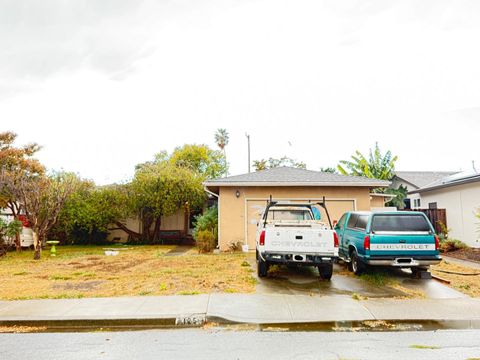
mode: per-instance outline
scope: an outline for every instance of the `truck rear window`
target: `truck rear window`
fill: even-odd
[[[270,220],[293,220],[297,221],[302,220],[312,220],[312,217],[310,212],[309,211],[299,210],[275,210],[271,209],[268,211],[268,215],[267,219]]]
[[[427,232],[432,231],[427,221],[424,216],[418,215],[375,215],[372,220],[372,231],[375,232]]]

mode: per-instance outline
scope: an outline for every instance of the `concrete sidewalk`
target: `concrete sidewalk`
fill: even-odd
[[[0,324],[12,324],[52,322],[60,322],[76,323],[101,321],[104,325],[114,321],[140,321],[144,324],[151,322],[175,325],[202,325],[206,320],[256,324],[308,323],[362,321],[368,320],[441,321],[480,321],[480,299],[469,298],[404,300],[394,299],[373,299],[357,301],[347,296],[322,296],[243,294],[211,294],[209,295],[178,296],[98,298],[49,300],[0,301]]]

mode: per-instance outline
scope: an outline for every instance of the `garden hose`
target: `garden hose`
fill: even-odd
[[[450,271],[442,270],[434,270],[432,271],[438,272],[450,274],[456,275],[469,276],[475,276],[480,275],[480,273],[463,273]]]

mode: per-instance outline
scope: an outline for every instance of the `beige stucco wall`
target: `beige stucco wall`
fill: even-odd
[[[166,217],[162,217],[161,230],[177,230],[184,231],[184,220],[185,222],[184,213],[184,209],[180,207],[175,214]],[[125,242],[128,240],[128,235],[123,230],[118,229],[114,230],[111,230],[107,238],[108,241]],[[141,231],[141,224],[139,218],[128,218],[126,221],[126,226],[130,229],[137,232]],[[111,226],[114,227],[114,225]]]
[[[480,227],[480,219],[475,217],[475,213],[480,207],[480,182],[475,183],[453,186],[441,189],[421,193],[421,202],[422,208],[429,208],[429,203],[436,202],[438,208],[445,208],[447,217],[447,226],[451,231],[448,237],[458,239],[473,247],[480,247],[479,233]]]
[[[245,243],[246,237],[246,203],[248,199],[268,199],[271,194],[274,199],[280,200],[284,199],[309,200],[320,199],[325,195],[328,207],[328,200],[343,199],[350,199],[355,201],[353,203],[356,210],[370,210],[371,206],[370,193],[370,188],[354,187],[221,187],[219,190],[219,244],[221,250],[227,250],[232,242],[238,242]],[[336,210],[336,205],[329,209],[331,220],[338,220],[344,211]],[[240,197],[236,197],[237,189],[240,193]]]
[[[385,207],[385,198],[383,197],[375,196],[371,196],[370,199],[370,208],[380,208]]]

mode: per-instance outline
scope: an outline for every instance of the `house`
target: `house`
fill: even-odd
[[[183,240],[191,240],[191,236],[193,228],[194,217],[201,213],[201,209],[194,211],[181,206],[173,215],[167,216],[162,216],[160,230],[161,238],[166,241],[170,240],[176,242]],[[107,237],[107,241],[120,243],[124,243],[128,241],[128,234],[123,230],[112,225]],[[136,232],[142,232],[142,221],[138,218],[130,217],[123,220],[122,223],[128,228]]]
[[[409,196],[413,196],[420,200],[421,208],[446,208],[447,227],[450,229],[449,237],[461,240],[472,247],[480,247],[479,237],[480,225],[480,219],[475,216],[480,210],[480,173],[472,172],[474,173],[459,173],[447,176],[425,185],[419,189],[415,189],[409,192]]]
[[[409,193],[415,190],[419,189],[429,184],[440,180],[448,176],[455,174],[455,172],[424,171],[396,171],[390,187],[396,189],[397,189],[401,186],[406,187],[409,194],[405,200],[405,208],[410,209],[414,209],[421,208],[421,201],[420,196],[415,193]]]
[[[219,245],[221,250],[227,250],[232,243],[248,244],[250,249],[255,249],[255,236],[257,222],[270,197],[274,200],[287,200],[303,202],[319,202],[325,197],[327,206],[332,222],[339,219],[344,212],[351,210],[369,210],[373,208],[384,206],[384,194],[372,194],[372,189],[380,187],[387,187],[391,182],[363,177],[350,176],[286,167],[280,167],[246,174],[211,180],[204,183],[206,191],[218,198],[219,224]],[[326,220],[326,216],[322,212],[322,219]]]

